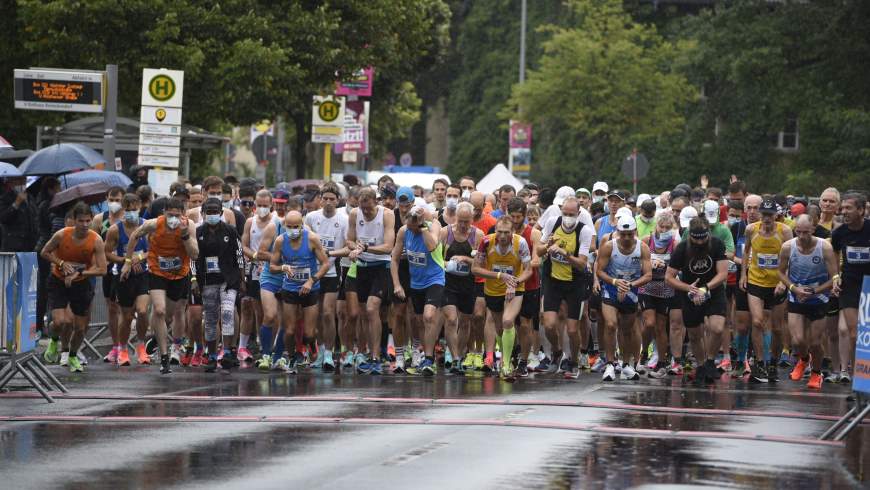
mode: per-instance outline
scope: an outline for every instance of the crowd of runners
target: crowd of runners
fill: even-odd
[[[815,199],[753,194],[737,179],[724,190],[680,185],[664,194],[632,196],[598,181],[589,189],[561,187],[554,193],[531,184],[519,189],[506,185],[489,194],[477,190],[474,179],[436,180],[431,189],[397,187],[388,176],[370,187],[331,182],[299,189],[265,189],[250,180],[233,186],[212,175],[197,185],[174,183],[168,196],[151,201],[149,194],[115,187],[106,195],[108,211],[96,215],[82,202],[68,211],[65,224],[39,252],[52,266],[45,288],[50,318],[46,360],[80,372],[87,361],[81,350],[95,301],[105,301],[112,347],[103,360],[121,366],[159,364],[161,373],[170,373],[174,366],[211,372],[244,366],[293,374],[303,369],[376,375],[389,373],[431,376],[442,370],[458,377],[477,370],[513,381],[536,372],[576,379],[589,370],[606,381],[687,376],[699,383],[712,383],[724,375],[758,383],[777,382],[783,377],[819,390],[824,382],[850,382],[863,276],[870,273],[870,230],[866,195],[827,188]],[[94,299],[98,277],[104,297]]]

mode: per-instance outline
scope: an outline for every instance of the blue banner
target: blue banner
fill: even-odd
[[[864,276],[863,285],[859,303],[857,336],[855,362],[852,390],[870,394],[870,276]]]
[[[38,337],[36,326],[36,308],[38,269],[38,264],[36,254],[32,253],[16,253],[14,259],[11,255],[5,260],[16,261],[15,273],[2,278],[6,283],[3,293],[6,307],[5,318],[7,347],[11,347],[15,352],[25,352],[35,349],[37,345]],[[11,272],[12,267],[4,267],[5,272]]]

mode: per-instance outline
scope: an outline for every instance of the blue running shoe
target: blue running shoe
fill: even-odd
[[[432,376],[436,373],[435,368],[433,361],[429,359],[424,357],[420,364],[419,368],[424,376]]]

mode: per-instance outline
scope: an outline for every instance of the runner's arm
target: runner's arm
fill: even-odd
[[[406,226],[403,226],[399,229],[395,245],[391,253],[391,267],[389,267],[390,272],[394,286],[400,284],[398,272],[399,267],[394,265],[400,264],[399,263],[404,246],[404,237],[406,230]]]
[[[319,281],[328,273],[331,267],[331,262],[321,243],[320,238],[314,233],[309,233],[309,245],[313,250],[320,265],[318,270],[315,275],[308,280],[313,280],[314,282]]]
[[[120,256],[115,253],[117,248],[119,236],[118,226],[124,226],[119,222],[109,228],[106,235],[104,251],[108,262],[123,264],[126,260],[124,257]]]
[[[777,270],[780,282],[782,282],[787,288],[791,288],[793,283],[790,281],[788,272],[790,255],[791,252],[792,242],[785,242],[781,248],[779,255],[779,266]]]
[[[251,260],[255,260],[257,255],[258,251],[254,250],[250,247],[250,239],[251,227],[255,218],[252,217],[247,220],[245,224],[241,242],[243,252],[246,257]]]
[[[269,250],[269,246],[274,240],[277,230],[274,223],[270,223],[263,232],[263,234],[259,248],[256,253],[256,259],[263,261],[269,261],[272,255]]]
[[[153,232],[156,228],[157,219],[152,219],[146,221],[140,226],[130,235],[125,255],[125,258],[132,258],[136,245],[139,239],[148,235]]]
[[[439,244],[439,238],[441,227],[439,221],[433,221],[427,225],[427,229],[423,230],[422,234],[425,246],[429,252],[435,251]],[[400,242],[397,238],[396,243]]]
[[[59,230],[58,232],[54,233],[47,243],[44,246],[40,253],[42,258],[60,267],[63,261],[56,257],[55,251],[56,251],[62,238],[63,230]]]
[[[394,227],[395,221],[395,217],[394,213],[385,213],[383,214],[384,238],[384,243],[380,245],[368,247],[366,250],[367,252],[381,255],[389,255],[392,251],[395,241],[395,235],[396,235]]]
[[[83,277],[100,277],[106,275],[107,269],[106,255],[102,238],[98,237],[95,239],[94,252],[94,261],[91,266],[91,267],[82,271],[80,275]]]
[[[745,234],[743,260],[744,264],[741,268],[740,284],[747,284],[748,272],[749,267],[751,264],[751,259],[750,261],[752,250],[752,237],[754,233],[754,225],[748,225],[745,230]]]
[[[616,280],[616,278],[611,277],[605,270],[609,264],[611,254],[612,242],[608,241],[602,245],[600,253],[598,255],[598,259],[595,264],[596,270],[596,277],[604,283],[614,285]]]
[[[815,288],[816,292],[824,292],[829,290],[832,288],[834,280],[834,276],[838,274],[838,258],[829,242],[823,240],[822,249],[823,247],[823,256],[826,265],[826,269],[828,273],[829,280]]]
[[[728,271],[728,259],[723,259],[716,262],[716,274],[713,279],[707,283],[706,289],[710,291],[718,287],[723,284],[727,281]]]
[[[197,260],[199,251],[195,231],[197,231],[188,229],[184,231],[186,231],[188,235],[186,239],[182,238],[184,247],[186,252],[191,260]]]
[[[283,269],[281,252],[283,241],[284,236],[282,235],[275,240],[273,250],[271,254],[269,268],[272,273],[279,273],[284,272]]]

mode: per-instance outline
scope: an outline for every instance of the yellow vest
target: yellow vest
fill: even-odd
[[[517,277],[523,273],[523,265],[519,255],[521,236],[514,234],[512,241],[512,246],[508,253],[503,255],[498,252],[496,235],[492,234],[487,237],[488,241],[486,260],[486,265],[487,269],[493,272],[499,272]],[[486,279],[484,289],[487,296],[506,296],[506,285],[499,279]],[[524,283],[519,283],[516,288],[517,292],[524,292]]]
[[[748,283],[756,286],[768,288],[776,287],[780,280],[778,275],[779,261],[779,255],[783,242],[782,236],[784,224],[777,221],[773,236],[761,236],[759,227],[753,237],[751,242],[752,252],[752,257],[749,264],[748,277]]]

